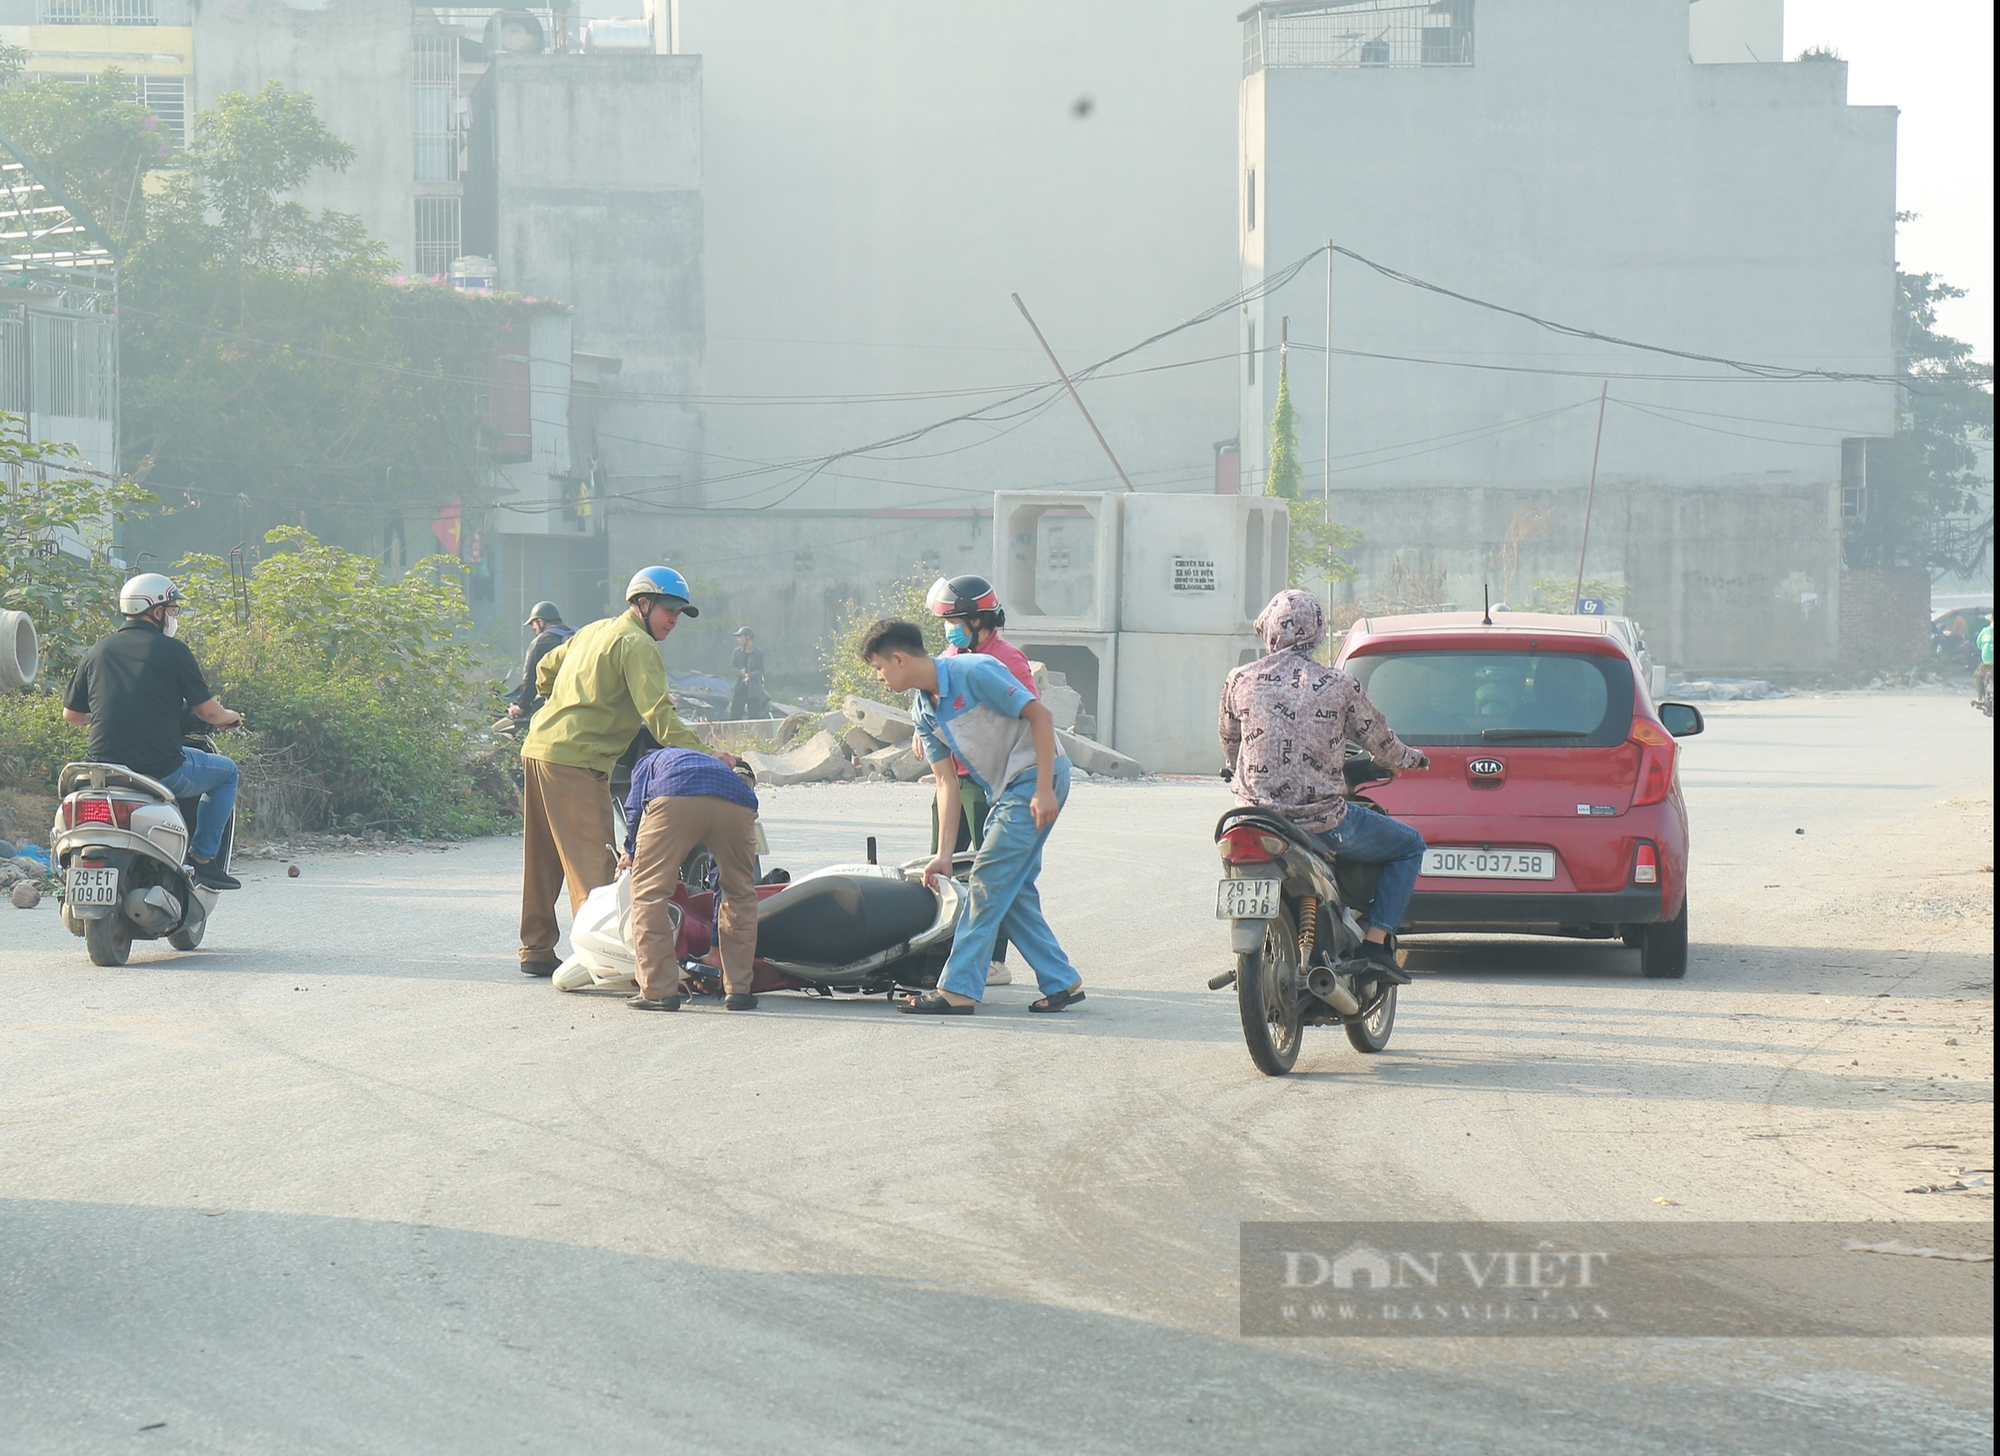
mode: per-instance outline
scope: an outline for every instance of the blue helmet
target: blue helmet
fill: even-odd
[[[649,566],[638,571],[628,584],[625,595],[628,602],[642,595],[657,596],[663,598],[667,606],[676,608],[689,617],[699,617],[699,609],[691,604],[689,586],[683,574],[667,566]]]

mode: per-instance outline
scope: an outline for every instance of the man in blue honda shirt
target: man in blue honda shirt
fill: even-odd
[[[1071,764],[1057,742],[1051,713],[999,658],[969,653],[940,659],[928,655],[920,628],[905,621],[882,621],[869,628],[860,651],[884,686],[910,693],[917,741],[936,775],[940,849],[925,871],[925,881],[952,874],[961,798],[955,755],[989,801],[985,830],[970,873],[969,905],[936,990],[904,1003],[900,1009],[913,1014],[970,1015],[982,998],[997,935],[1003,929],[1034,970],[1043,995],[1028,1009],[1055,1013],[1085,999],[1079,976],[1042,915],[1036,883],[1044,846],[1068,794]]]

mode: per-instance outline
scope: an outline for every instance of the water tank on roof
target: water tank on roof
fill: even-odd
[[[484,38],[485,51],[489,57],[504,55],[539,55],[547,50],[547,38],[541,22],[527,10],[502,10],[494,13],[487,22]]]
[[[594,54],[613,53],[627,54],[652,52],[654,48],[650,27],[645,20],[632,18],[605,18],[591,21],[583,29],[583,51]]]

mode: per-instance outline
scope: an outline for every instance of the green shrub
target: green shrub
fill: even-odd
[[[258,564],[247,580],[248,619],[240,622],[226,563],[214,557],[191,557],[176,567],[187,598],[183,632],[219,697],[246,716],[248,733],[223,736],[218,745],[244,763],[244,798],[253,831],[266,834],[301,829],[386,829],[405,834],[450,837],[494,831],[512,801],[503,766],[478,731],[492,711],[493,684],[480,682],[463,634],[470,624],[455,559],[427,557],[396,582],[384,580],[376,563],[287,526],[266,537],[282,549]]]
[[[837,707],[850,695],[903,707],[904,696],[892,692],[876,680],[873,670],[859,657],[859,650],[870,626],[885,618],[901,618],[922,627],[928,650],[934,655],[944,650],[943,622],[928,610],[925,598],[936,575],[920,571],[891,583],[866,604],[851,601],[841,615],[821,657],[829,677],[828,707]]]
[[[57,776],[63,764],[86,758],[87,730],[70,726],[63,718],[60,691],[40,687],[0,694],[0,783],[36,795],[52,795]]]

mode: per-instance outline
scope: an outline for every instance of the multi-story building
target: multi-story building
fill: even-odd
[[[1240,424],[1247,489],[1262,488],[1279,371],[1276,349],[1289,324],[1289,375],[1308,494],[1364,533],[1358,596],[1390,595],[1392,577],[1462,604],[1568,590],[1589,532],[1583,573],[1645,623],[1656,659],[1718,671],[1829,667],[1838,659],[1842,502],[1858,498],[1868,439],[1895,432],[1895,110],[1846,104],[1846,64],[1826,57],[1783,63],[1781,0],[1440,0],[1278,0],[1246,11],[1237,213],[1244,282],[1255,287],[1310,256],[1297,278],[1240,311]]]
[[[193,34],[188,0],[0,0],[0,42],[26,51],[25,78],[82,82],[115,67],[126,79],[134,99],[148,106],[176,145],[184,139],[193,78]]]

